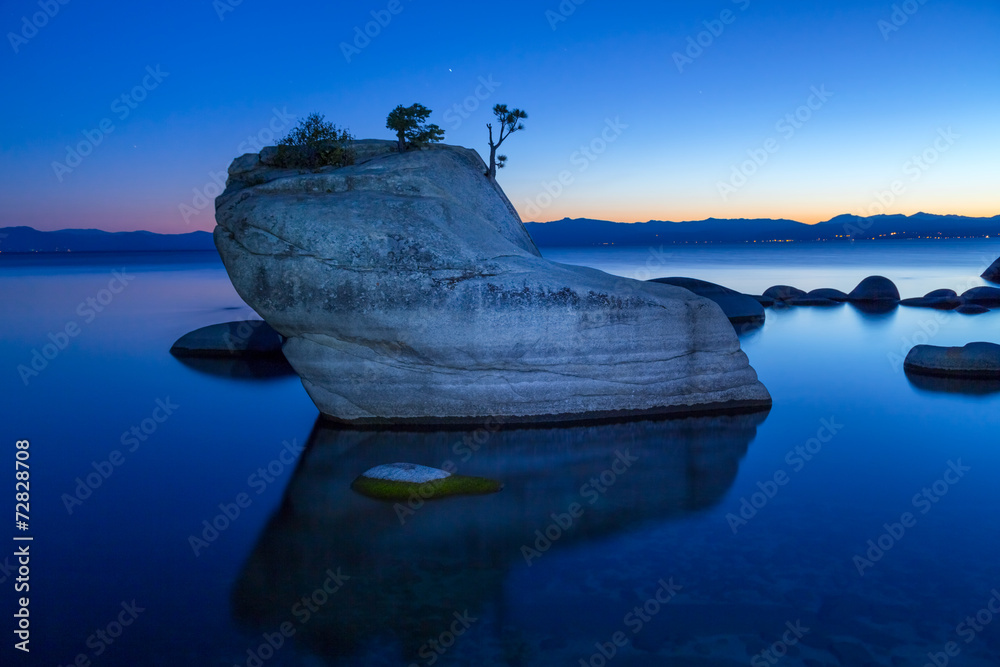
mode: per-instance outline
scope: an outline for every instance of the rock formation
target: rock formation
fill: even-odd
[[[793,298],[806,296],[806,291],[787,285],[776,285],[766,289],[762,296],[770,298],[776,301],[784,301]]]
[[[962,298],[958,296],[954,290],[948,289],[939,289],[928,293],[924,297],[920,297],[904,299],[900,302],[900,305],[912,307],[922,307],[943,310],[953,310],[963,304]]]
[[[882,276],[868,276],[848,295],[850,301],[866,303],[881,303],[894,304],[900,302],[900,295],[896,286],[891,280]]]
[[[965,304],[981,306],[985,308],[995,308],[1000,307],[1000,288],[985,286],[971,288],[960,296]]]
[[[909,373],[919,373],[947,377],[971,378],[1000,380],[1000,345],[986,342],[973,342],[961,347],[943,347],[927,345],[917,345],[910,350],[904,362],[904,370]]]
[[[990,282],[996,283],[1000,283],[1000,257],[981,274],[981,277]]]
[[[807,295],[810,298],[830,300],[836,302],[845,302],[849,300],[849,295],[839,290],[831,288],[820,288],[809,291]]]
[[[177,340],[170,349],[170,353],[179,357],[255,358],[266,357],[281,358],[282,343],[280,335],[263,320],[247,320],[211,325],[189,332]]]
[[[697,295],[706,297],[717,303],[729,319],[734,325],[763,324],[765,320],[765,311],[763,305],[753,297],[741,293],[717,284],[692,278],[680,277],[668,277],[650,280],[651,282],[672,285],[686,289]]]
[[[356,142],[356,165],[304,170],[276,168],[272,150],[234,160],[226,190],[217,200],[215,242],[239,295],[287,339],[283,351],[321,412],[331,419],[356,423],[469,423],[493,414],[509,421],[551,421],[766,407],[771,399],[741,350],[733,328],[717,304],[677,287],[620,278],[593,269],[559,264],[543,259],[502,191],[485,178],[485,163],[473,150],[441,145],[399,154],[386,142]]]

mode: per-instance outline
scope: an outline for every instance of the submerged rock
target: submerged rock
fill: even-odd
[[[765,319],[764,307],[754,298],[717,284],[692,278],[678,277],[668,277],[650,280],[653,282],[672,285],[686,289],[697,295],[705,297],[717,303],[732,324],[762,323]]]
[[[988,308],[993,308],[1000,307],[1000,288],[984,286],[969,289],[961,295],[962,300],[967,304],[982,306]]]
[[[453,475],[445,470],[409,463],[394,463],[380,465],[370,468],[352,482],[351,488],[361,494],[378,500],[393,501],[400,501],[418,497],[427,500],[459,495],[481,495],[498,492],[504,487],[501,483],[487,478]]]
[[[981,274],[981,277],[990,282],[1000,283],[1000,257],[996,261]]]
[[[262,320],[244,320],[206,326],[186,334],[176,341],[170,349],[170,353],[179,357],[280,357],[282,353],[282,338],[272,327]]]
[[[989,379],[1000,379],[1000,345],[986,342],[974,342],[961,347],[942,347],[927,345],[918,345],[911,349],[904,362],[904,370],[908,372],[950,377]]]
[[[355,142],[356,165],[307,171],[272,168],[262,160],[230,182],[217,200],[215,242],[238,294],[287,339],[283,351],[321,412],[330,419],[356,423],[475,423],[492,414],[511,422],[541,422],[768,407],[771,399],[744,355],[732,326],[716,303],[674,286],[620,278],[589,268],[559,264],[543,259],[501,189],[484,177],[485,163],[472,149],[440,145],[403,153],[375,151],[365,160],[364,142]]]
[[[871,302],[887,303],[900,301],[900,295],[897,288],[893,282],[887,278],[880,276],[871,276],[864,279],[848,296],[849,300],[855,302]]]
[[[361,477],[372,479],[406,482],[420,484],[430,481],[450,477],[451,473],[444,470],[411,463],[394,463],[392,464],[384,464],[373,467],[362,473]]]
[[[900,301],[900,305],[904,306],[930,308],[942,310],[952,310],[962,305],[963,300],[952,292],[952,295],[944,295],[932,296],[933,292],[924,297],[908,298]],[[939,290],[939,292],[948,292],[952,290]]]

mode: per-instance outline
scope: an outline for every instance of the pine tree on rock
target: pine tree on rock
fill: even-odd
[[[498,136],[494,142],[493,124],[488,122],[490,154],[489,169],[487,175],[491,182],[495,182],[497,169],[506,166],[507,155],[497,155],[497,150],[506,138],[516,131],[523,130],[525,126],[520,121],[529,117],[525,111],[515,108],[510,110],[506,104],[498,104],[493,107],[493,112],[500,124]]]
[[[416,103],[408,107],[400,105],[391,111],[387,118],[386,127],[396,132],[399,152],[401,153],[412,147],[418,147],[424,144],[443,141],[445,131],[435,124],[425,124],[432,111],[421,104]]]

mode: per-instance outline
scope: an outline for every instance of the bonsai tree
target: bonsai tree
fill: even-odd
[[[493,124],[488,122],[490,154],[489,170],[487,175],[491,181],[495,183],[496,170],[505,166],[507,159],[506,155],[497,155],[497,150],[506,138],[516,131],[524,129],[524,125],[520,121],[528,117],[526,112],[517,108],[510,110],[506,104],[498,104],[493,107],[493,112],[500,124],[498,136],[494,142]]]
[[[405,152],[410,147],[443,140],[445,131],[435,124],[425,124],[432,111],[418,102],[408,107],[399,105],[389,113],[386,123],[387,129],[396,130],[399,153]]]
[[[314,112],[301,121],[283,138],[279,141],[277,158],[278,166],[315,168],[326,166],[345,166],[354,163],[354,156],[349,144],[355,139],[346,129],[340,129],[332,123],[325,121],[324,115]]]

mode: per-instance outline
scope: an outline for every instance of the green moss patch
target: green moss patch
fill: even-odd
[[[415,497],[428,500],[460,495],[481,495],[499,492],[503,487],[502,483],[488,478],[456,475],[421,483],[376,479],[360,476],[350,486],[355,491],[373,499],[389,501],[405,501]]]

